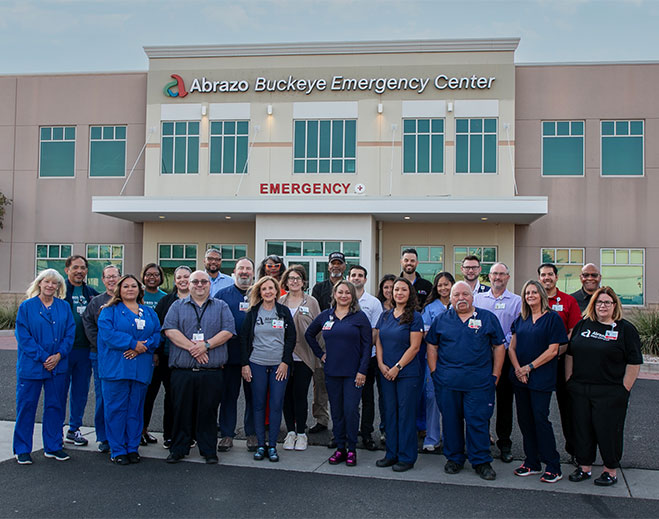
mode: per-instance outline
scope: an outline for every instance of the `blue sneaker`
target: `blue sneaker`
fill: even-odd
[[[66,443],[73,444],[77,446],[88,446],[88,441],[79,430],[71,431],[73,430],[69,429],[64,440]]]
[[[257,448],[255,453],[254,454],[254,460],[255,460],[259,461],[264,459],[266,454],[266,450],[265,447],[261,446]]]
[[[70,459],[70,457],[64,450],[60,449],[59,450],[51,452],[44,452],[44,457],[54,459],[58,461],[66,461]]]
[[[30,453],[23,453],[21,454],[16,454],[15,457],[17,461],[18,464],[23,465],[28,465],[33,463]]]
[[[270,462],[278,462],[279,460],[279,455],[278,455],[276,447],[270,447],[268,450],[268,457]]]
[[[101,453],[106,453],[110,452],[110,448],[109,443],[108,441],[103,441],[98,443],[98,451]]]

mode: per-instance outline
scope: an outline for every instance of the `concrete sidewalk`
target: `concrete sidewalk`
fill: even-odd
[[[330,452],[326,447],[312,446],[303,452],[286,451],[279,445],[280,463],[271,463],[267,460],[255,461],[246,449],[244,441],[236,440],[233,449],[226,453],[219,453],[220,465],[334,475],[445,484],[452,485],[531,490],[598,496],[636,498],[659,500],[659,471],[638,469],[619,469],[618,474],[619,483],[611,487],[597,487],[591,480],[580,483],[572,483],[566,478],[575,468],[570,465],[562,465],[564,479],[556,484],[543,484],[538,477],[517,478],[513,473],[519,462],[505,464],[496,458],[492,464],[497,473],[497,479],[491,482],[480,479],[467,463],[464,470],[456,475],[446,475],[443,470],[445,459],[442,455],[420,455],[414,469],[404,473],[395,473],[389,468],[377,468],[375,462],[383,455],[382,451],[372,452],[358,449],[358,466],[350,468],[344,465],[332,466],[326,462]],[[13,459],[12,446],[13,422],[0,421],[0,462]],[[76,463],[76,450],[96,452],[95,432],[92,428],[84,427],[80,429],[90,441],[87,447],[65,446],[73,459],[66,463]],[[145,458],[165,460],[169,452],[162,448],[162,436],[155,434],[160,439],[157,444],[140,448],[140,455]],[[36,424],[34,438],[34,463],[56,463],[41,456],[37,451],[42,450],[41,435],[41,424]],[[205,463],[195,448],[183,462],[187,463]],[[596,477],[601,471],[601,467],[594,467],[593,472]],[[16,466],[16,470],[30,470],[30,468]]]

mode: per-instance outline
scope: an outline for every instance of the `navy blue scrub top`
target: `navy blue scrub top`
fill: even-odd
[[[419,332],[423,333],[424,329],[423,319],[420,313],[415,311],[412,323],[400,324],[400,318],[393,317],[393,309],[382,313],[375,327],[378,330],[383,352],[383,360],[384,364],[391,368],[398,362],[410,346],[410,332]],[[399,372],[398,378],[405,377],[420,376],[422,372],[421,369],[421,362],[418,355],[415,355],[414,359]]]
[[[531,316],[524,320],[521,315],[516,318],[511,327],[511,333],[516,335],[516,354],[520,366],[524,366],[532,362],[548,349],[549,345],[554,343],[565,344],[568,340],[562,319],[556,311],[551,310],[538,318],[534,324]],[[512,368],[509,374],[510,379],[515,385],[538,391],[550,392],[555,390],[556,382],[558,357],[554,357],[551,361],[529,372],[528,383],[524,384],[517,379]]]
[[[465,391],[487,389],[494,381],[492,374],[493,362],[492,346],[505,344],[505,337],[497,317],[492,312],[476,307],[472,316],[464,322],[460,318],[454,308],[450,308],[434,320],[426,336],[426,343],[438,346],[438,360],[435,375],[443,386],[454,391]],[[469,328],[472,319],[480,320],[480,326],[476,328]]]

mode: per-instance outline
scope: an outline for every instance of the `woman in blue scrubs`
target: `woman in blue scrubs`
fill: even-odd
[[[333,465],[345,462],[347,466],[355,466],[357,462],[356,452],[359,424],[359,406],[370,359],[372,342],[372,332],[371,325],[365,313],[360,310],[354,284],[344,280],[337,283],[334,287],[331,307],[318,315],[312,322],[305,333],[305,339],[315,354],[324,364],[325,377],[333,425],[333,433],[338,448],[327,462]],[[316,337],[321,331],[327,351],[323,351]]]
[[[56,270],[48,269],[41,272],[26,291],[28,299],[20,305],[16,319],[15,332],[17,343],[16,419],[13,442],[13,450],[18,463],[24,465],[32,464],[31,451],[35,418],[42,387],[44,391],[43,422],[42,432],[45,457],[63,461],[68,460],[69,456],[62,448],[62,425],[64,421],[68,384],[67,386],[68,355],[72,348],[75,335],[75,325],[70,307],[64,300],[66,292],[64,280]]]
[[[441,413],[436,398],[434,385],[427,362],[424,362],[425,378],[424,382],[426,425],[426,435],[423,443],[422,452],[440,454],[441,436]],[[450,291],[456,279],[448,272],[439,272],[433,280],[433,288],[427,299],[422,312],[425,333],[429,330],[432,323],[436,317],[446,311],[450,304]]]
[[[141,461],[138,452],[143,429],[143,418],[145,395],[153,372],[153,354],[160,342],[160,323],[156,312],[142,303],[144,292],[140,281],[134,276],[129,274],[122,277],[117,284],[114,295],[108,302],[101,312],[98,321],[98,335],[97,339],[99,372],[102,383],[106,424],[106,431],[111,451],[111,459],[115,464],[124,465]]]
[[[412,469],[417,459],[416,402],[418,395],[418,386],[421,381],[422,366],[417,355],[423,338],[424,326],[421,314],[415,310],[417,303],[416,293],[412,285],[407,279],[397,278],[393,286],[393,296],[394,308],[383,313],[376,326],[376,353],[378,364],[380,370],[385,411],[386,449],[385,457],[377,461],[377,467],[392,467],[393,471],[402,472]]]
[[[534,280],[528,280],[522,290],[522,305],[521,314],[513,323],[511,328],[512,336],[508,351],[512,366],[510,374],[514,392],[519,426],[522,433],[525,456],[525,462],[513,472],[522,477],[542,474],[541,481],[547,483],[554,483],[562,479],[559,456],[549,415],[551,396],[556,387],[557,357],[560,344],[565,344],[568,340],[562,320],[557,313],[549,309],[548,297],[542,285]],[[541,462],[545,463],[546,467],[543,474]]]

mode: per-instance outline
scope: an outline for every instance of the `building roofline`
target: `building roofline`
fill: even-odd
[[[659,60],[649,60],[645,61],[603,61],[581,62],[539,62],[519,63],[515,63],[515,67],[538,67],[561,66],[591,66],[630,65],[655,65],[659,64]]]
[[[68,77],[73,76],[89,76],[93,75],[98,76],[125,75],[144,75],[148,74],[148,70],[144,69],[144,70],[111,71],[89,71],[67,72],[50,72],[28,73],[4,73],[0,74],[0,78],[27,77],[59,77],[64,76]]]
[[[515,51],[521,38],[489,38],[482,39],[407,40],[391,41],[316,42],[257,44],[197,45],[187,45],[175,46],[167,45],[143,46],[144,51],[149,58],[175,58],[220,57],[271,56],[293,55],[374,54],[436,52]]]

